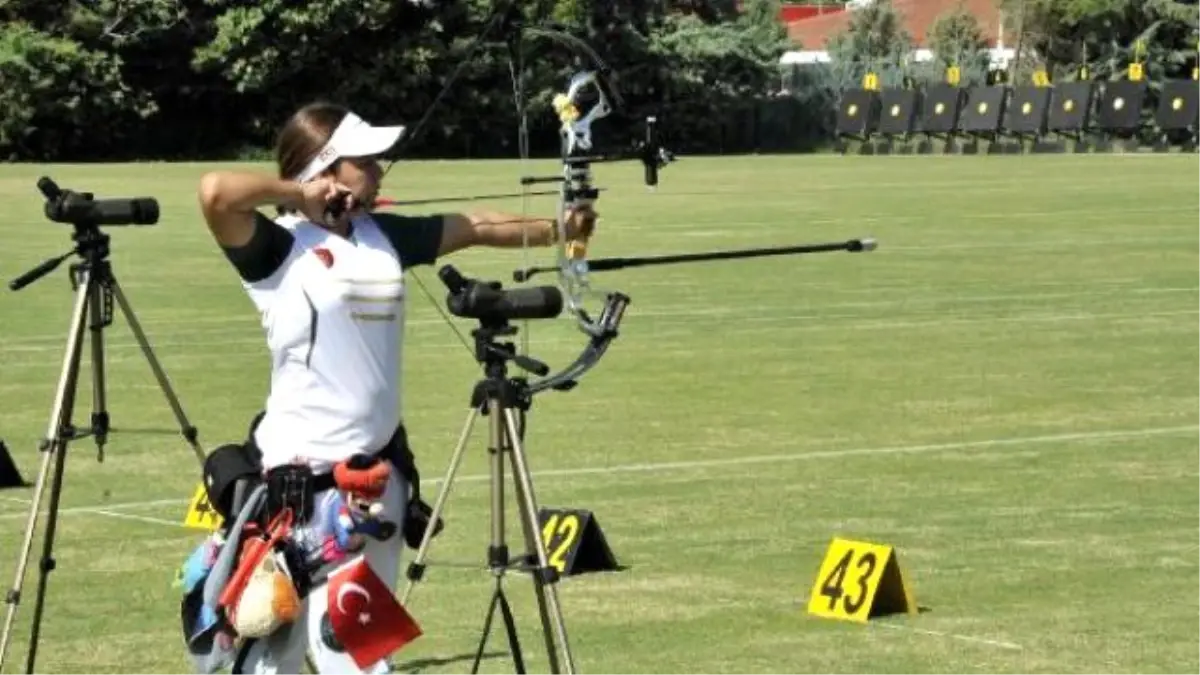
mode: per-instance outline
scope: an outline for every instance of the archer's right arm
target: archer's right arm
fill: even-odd
[[[211,233],[225,255],[237,270],[242,279],[252,283],[266,279],[279,270],[290,253],[294,239],[290,232],[257,210],[264,206],[282,205],[292,208],[302,209],[306,198],[301,184],[260,174],[236,172],[210,172],[202,177],[199,188],[200,207]]]
[[[293,181],[282,180],[266,175],[249,173],[219,171],[205,174],[201,179],[199,189],[199,199],[202,213],[214,238],[222,248],[240,248],[246,246],[252,239],[259,223],[257,209],[264,206],[282,205],[298,210],[303,210],[305,195],[301,185]]]

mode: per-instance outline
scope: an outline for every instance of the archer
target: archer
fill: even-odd
[[[470,247],[547,246],[558,242],[557,218],[526,218],[494,211],[408,216],[373,211],[383,173],[377,158],[401,139],[405,126],[375,127],[341,106],[318,102],[300,108],[278,132],[276,152],[278,177],[245,172],[220,171],[204,174],[199,187],[200,208],[214,239],[240,276],[244,288],[260,314],[272,363],[271,386],[264,412],[248,440],[246,457],[266,478],[268,501],[251,522],[323,572],[360,552],[388,592],[372,594],[371,603],[393,603],[399,568],[408,515],[419,494],[419,480],[403,427],[401,384],[406,270]],[[314,570],[287,569],[295,591],[256,592],[253,587],[264,558],[243,555],[220,604],[229,635],[239,639],[234,672],[300,672],[307,649],[319,672],[379,672],[388,666],[377,645],[400,646],[379,624],[397,608],[356,603],[353,620],[344,621],[346,589],[367,587],[361,578],[309,589],[303,579]],[[565,211],[565,240],[588,237],[596,214],[587,206]],[[357,626],[362,635],[338,634],[338,626]],[[271,205],[279,210],[273,219],[258,210]]]

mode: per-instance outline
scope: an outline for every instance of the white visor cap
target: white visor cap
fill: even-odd
[[[399,140],[406,128],[405,126],[376,127],[371,125],[351,111],[342,120],[326,144],[301,173],[295,177],[296,182],[303,183],[310,181],[340,158],[348,158],[370,156],[380,154],[391,148]]]

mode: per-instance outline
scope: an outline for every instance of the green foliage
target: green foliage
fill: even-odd
[[[1200,7],[1194,2],[1180,2],[1176,0],[1001,0],[1005,9],[1023,18],[1024,33],[1020,69],[1026,71],[1041,65],[1062,76],[1077,73],[1080,65],[1089,64],[1092,77],[1103,80],[1123,77],[1138,40],[1146,41],[1146,67],[1151,76],[1160,79],[1187,76],[1187,64],[1195,60],[1196,52],[1195,29],[1200,20]]]
[[[786,32],[776,19],[777,3],[772,0],[748,0],[742,15],[732,22],[706,23],[699,16],[692,14],[666,16],[650,41],[648,52],[662,70],[661,106],[667,110],[668,126],[684,150],[697,150],[688,141],[726,138],[729,121],[757,110],[759,103],[777,81],[779,60],[788,47]]]
[[[505,39],[512,26],[494,25],[487,41],[474,45],[495,5],[494,0],[460,0],[422,4],[403,0],[0,0],[0,81],[8,94],[0,106],[0,155],[24,158],[234,156],[271,145],[278,125],[295,107],[318,98],[345,103],[370,120],[416,124],[453,75],[456,80],[405,154],[412,156],[515,156],[517,118]],[[615,142],[646,114],[658,114],[682,145],[702,151],[724,146],[730,118],[752,111],[776,81],[778,57],[790,46],[777,18],[777,0],[544,0],[519,4],[529,24],[551,23],[590,44],[615,71],[627,107],[605,127]],[[522,80],[534,154],[558,151],[550,99],[587,60],[561,43],[531,38],[523,53]]]
[[[967,9],[961,1],[953,10],[939,16],[930,28],[928,38],[928,46],[935,54],[937,59],[945,66],[970,64],[982,58],[987,59],[988,42],[975,15]]]
[[[946,69],[951,66],[959,67],[961,86],[974,86],[983,84],[986,80],[990,64],[987,40],[976,16],[968,10],[961,1],[957,6],[937,17],[928,33],[927,46],[934,54],[934,61],[913,66],[913,79],[922,84],[945,81]]]
[[[68,12],[64,15],[70,27],[70,32],[75,38],[88,43],[103,43],[118,50],[145,39],[150,35],[167,30],[185,18],[185,13],[177,0],[99,0],[93,3],[71,3]]]
[[[191,63],[199,73],[215,73],[239,93],[263,102],[256,110],[246,111],[255,116],[254,135],[261,142],[269,142],[273,127],[293,109],[304,102],[321,98],[352,104],[362,115],[389,120],[418,114],[420,105],[429,103],[420,92],[437,87],[438,60],[445,57],[452,43],[440,26],[427,26],[415,19],[421,11],[407,2],[384,0],[263,0],[251,5],[234,0],[207,0],[217,11],[212,40],[196,49]],[[440,18],[456,22],[463,17],[448,12]],[[445,114],[453,116],[453,107]]]
[[[122,123],[154,113],[153,103],[143,93],[132,90],[122,79],[120,61],[102,52],[85,48],[74,40],[52,36],[23,23],[9,23],[0,28],[0,80],[3,84],[4,96],[0,98],[0,152],[12,156],[32,154],[49,158],[59,157],[85,149],[94,135],[120,128]]]
[[[750,13],[731,23],[706,24],[694,15],[666,16],[662,30],[653,37],[648,52],[661,58],[668,71],[674,95],[691,94],[694,99],[703,93],[705,99],[697,102],[718,104],[747,96],[756,96],[766,91],[774,80],[776,65],[787,48],[786,34],[775,20],[764,22],[761,16]],[[753,0],[752,5],[772,5],[766,0]]]
[[[879,78],[882,86],[899,86],[903,84],[905,73],[905,66],[914,47],[912,38],[905,29],[902,18],[890,0],[879,0],[872,4],[854,11],[849,26],[830,40],[828,51],[835,70],[840,71],[838,79],[848,78],[857,82],[868,72],[874,72]]]

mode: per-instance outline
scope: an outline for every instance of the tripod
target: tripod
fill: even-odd
[[[103,452],[110,428],[110,419],[106,407],[103,329],[112,323],[114,297],[119,306],[173,411],[184,436],[202,463],[205,456],[197,441],[197,429],[190,424],[129,303],[114,275],[109,260],[109,236],[101,232],[97,223],[75,223],[74,250],[56,258],[49,259],[12,282],[9,287],[15,292],[50,272],[73,253],[83,260],[70,266],[70,279],[76,294],[61,371],[45,438],[39,444],[42,458],[14,582],[5,599],[8,609],[0,644],[0,670],[7,654],[31,550],[41,504],[52,463],[54,471],[50,483],[49,507],[39,568],[39,577],[25,672],[33,674],[49,572],[56,568],[53,549],[67,448],[70,441],[92,436],[97,444],[99,461],[103,461]],[[85,327],[90,331],[93,404],[89,427],[77,428],[71,423],[79,374]]]
[[[517,355],[511,342],[496,342],[497,338],[516,334],[517,330],[504,319],[483,321],[474,332],[476,359],[483,365],[485,376],[474,387],[466,421],[430,516],[430,522],[437,522],[444,507],[476,420],[481,413],[490,419],[489,437],[491,538],[487,556],[489,568],[494,577],[495,585],[472,670],[477,673],[497,608],[502,613],[517,673],[526,673],[513,615],[503,585],[508,568],[514,567],[531,573],[551,672],[560,673],[559,643],[567,673],[574,673],[575,669],[555,585],[559,577],[556,569],[549,564],[547,552],[539,533],[538,509],[527,461],[522,444],[525,414],[532,404],[532,395],[524,379],[507,377],[507,361],[512,360],[523,369],[544,375],[549,368],[529,357]],[[505,518],[505,457],[511,461],[513,485],[527,552],[510,560]],[[409,580],[401,600],[406,604],[416,582],[424,575],[433,529],[428,528],[407,574]]]

